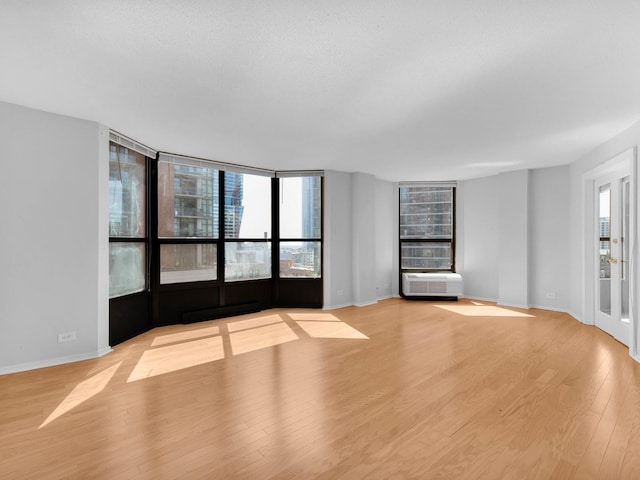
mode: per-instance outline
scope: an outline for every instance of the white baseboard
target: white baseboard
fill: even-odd
[[[325,305],[321,308],[324,310],[332,310],[349,307],[353,306],[353,304],[351,303],[343,303],[345,304],[329,305]]]
[[[493,298],[480,297],[474,296],[469,296],[464,294],[459,297],[465,299],[479,301],[484,301],[488,302],[497,303],[498,301],[497,299]]]
[[[567,313],[576,320],[584,324],[584,323],[580,315],[573,312],[569,310],[567,310]]]
[[[526,305],[514,304],[504,303],[498,302],[497,305],[507,307],[522,309],[530,309],[531,307],[530,305]]]
[[[361,303],[356,303],[355,306],[359,307],[363,307],[372,305],[377,304],[377,300],[371,300],[373,301],[369,301]]]
[[[556,307],[546,306],[537,304],[534,304],[530,305],[530,308],[542,309],[543,310],[558,312],[563,313],[568,313],[567,309],[564,309]]]
[[[43,360],[39,361],[0,367],[0,375],[14,373],[59,365],[81,361],[91,359],[98,358],[112,351],[111,347],[106,347],[95,352],[90,352]]]
[[[394,298],[394,296],[392,295],[386,295],[384,296],[379,296],[377,297],[377,301],[380,301],[392,298]]]
[[[377,304],[379,299],[378,299],[370,301],[361,303],[349,303],[334,305],[326,305],[321,308],[324,310],[331,310],[348,307],[354,306],[359,307],[363,307],[372,305]],[[392,298],[390,297],[384,297],[387,298]]]

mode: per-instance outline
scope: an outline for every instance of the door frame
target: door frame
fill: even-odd
[[[625,167],[629,173],[630,181],[631,210],[630,215],[630,310],[631,338],[629,338],[629,351],[631,356],[640,362],[640,357],[638,337],[638,309],[637,305],[638,293],[638,283],[637,279],[638,269],[635,261],[638,249],[637,234],[637,218],[638,212],[636,208],[637,202],[637,150],[635,146],[622,152],[583,174],[583,216],[582,220],[583,242],[582,248],[583,274],[583,323],[590,325],[595,325],[596,294],[596,257],[593,253],[596,223],[594,220],[598,199],[594,188],[596,179]]]

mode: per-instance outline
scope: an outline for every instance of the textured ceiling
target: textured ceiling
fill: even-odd
[[[640,119],[640,3],[636,0],[584,0],[300,1],[186,1],[0,0],[0,100],[100,122],[158,150],[271,169],[329,169],[366,172],[388,180],[442,180],[478,177],[509,170],[570,163]]]

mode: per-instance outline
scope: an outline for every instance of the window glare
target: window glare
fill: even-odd
[[[279,197],[280,207],[280,237],[284,239],[291,238],[291,239],[300,238],[316,239],[321,237],[321,177],[315,176],[308,177],[288,177],[280,179]]]
[[[110,142],[109,173],[109,236],[114,237],[133,237],[141,238],[145,236],[146,193],[146,174],[145,157],[141,154]]]
[[[225,281],[249,280],[271,278],[271,242],[227,242],[225,245]]]
[[[225,225],[225,234],[227,238],[271,238],[271,178],[262,176],[237,173],[225,172],[225,196],[224,203]]]
[[[142,291],[146,288],[145,262],[146,254],[145,256],[146,247],[144,243],[116,242],[109,243],[110,262],[109,277],[109,298],[112,298]]]

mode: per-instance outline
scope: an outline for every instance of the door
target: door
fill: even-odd
[[[630,197],[631,187],[628,169],[620,168],[595,180],[596,214],[596,236],[594,244],[596,257],[595,294],[595,325],[628,346],[631,338],[629,307],[629,255],[631,207]]]

